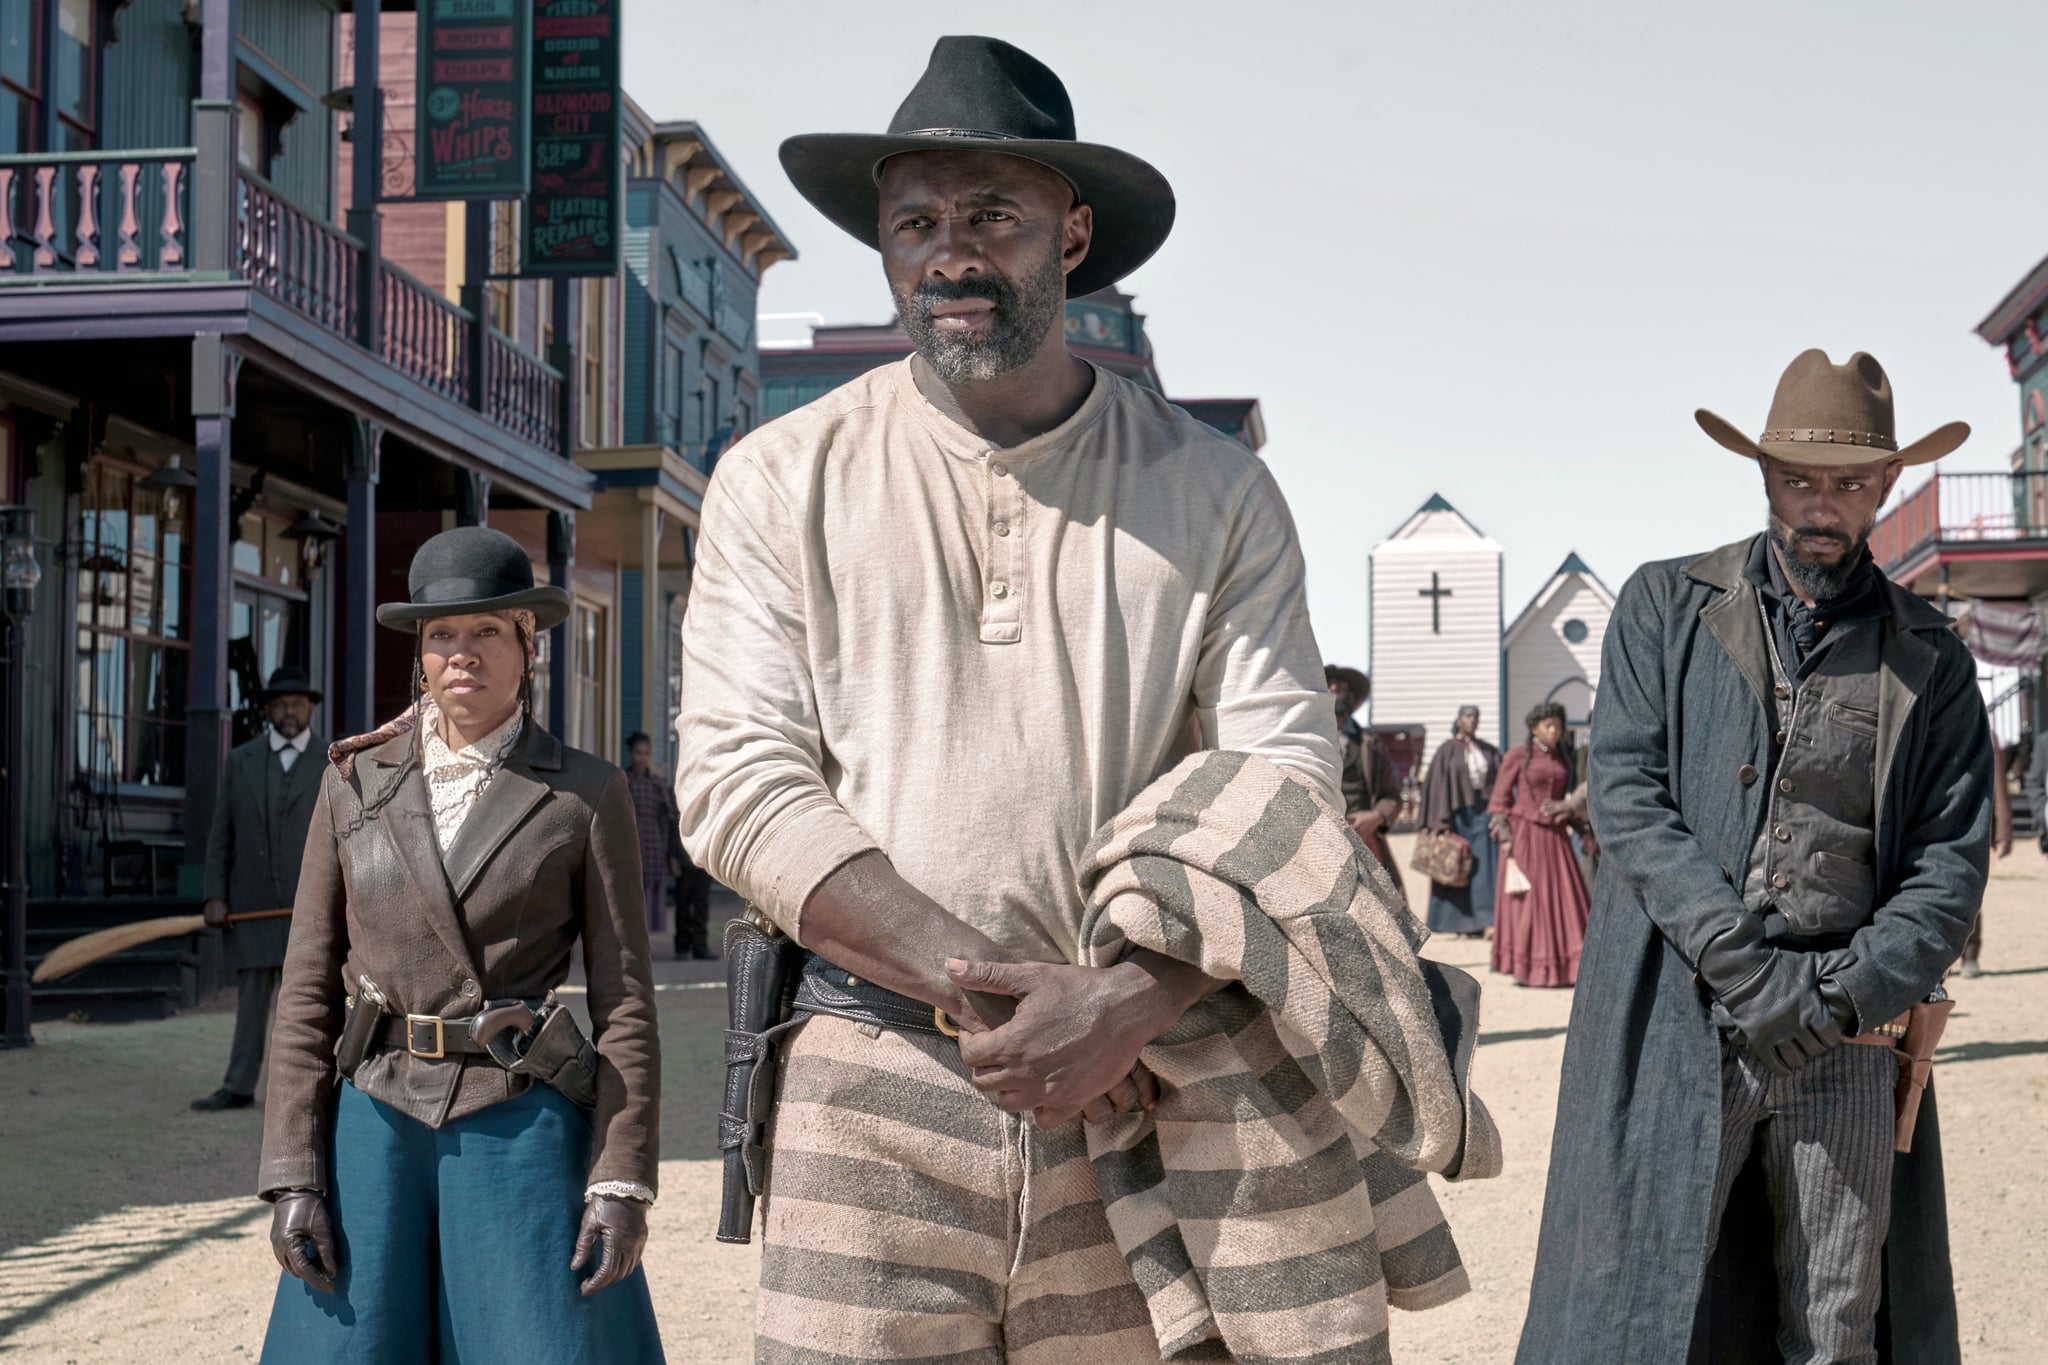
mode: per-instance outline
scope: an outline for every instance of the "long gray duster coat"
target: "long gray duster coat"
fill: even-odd
[[[1591,746],[1591,812],[1604,857],[1569,1029],[1537,1264],[1519,1365],[1607,1360],[1655,1365],[1686,1360],[1700,1306],[1721,1120],[1720,1040],[1691,967],[1704,943],[1744,910],[1738,891],[1763,814],[1771,738],[1766,701],[1772,683],[1756,588],[1745,575],[1755,539],[1695,559],[1645,565],[1621,592],[1604,644],[1601,692]],[[1927,993],[1961,952],[1985,886],[1991,823],[1989,734],[1971,656],[1933,607],[1887,582],[1892,614],[1882,619],[1876,920],[1853,937],[1854,964],[1838,975],[1867,1027],[1891,1019]],[[1941,1186],[1939,1139],[1928,1090],[1913,1155],[1897,1159],[1880,1348],[1886,1359],[1930,1365],[1959,1360]],[[1730,1343],[1726,1326],[1768,1333],[1776,1307],[1767,1291],[1746,1304],[1714,1303],[1716,1361],[1760,1358]]]

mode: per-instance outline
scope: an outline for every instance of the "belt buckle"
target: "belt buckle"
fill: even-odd
[[[445,1023],[440,1015],[430,1015],[409,1014],[405,1016],[407,1029],[406,1050],[413,1056],[425,1059],[442,1059],[445,1055]],[[427,1050],[417,1045],[416,1030],[427,1023],[433,1026],[433,1050]]]

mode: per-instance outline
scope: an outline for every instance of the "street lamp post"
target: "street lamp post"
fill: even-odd
[[[32,1045],[30,985],[27,963],[27,870],[24,796],[28,697],[28,625],[41,572],[34,543],[34,510],[26,507],[0,507],[0,684],[4,684],[4,705],[0,705],[0,850],[5,854],[4,885],[7,954],[4,1036],[0,1036],[0,1046],[18,1048]]]

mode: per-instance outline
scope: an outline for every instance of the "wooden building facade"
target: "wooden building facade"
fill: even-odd
[[[577,614],[551,641],[538,698],[551,729],[608,758],[631,728],[658,730],[674,650],[639,646],[666,632],[687,577],[688,535],[715,443],[660,422],[666,388],[649,403],[648,318],[683,341],[711,435],[754,421],[753,295],[763,269],[794,252],[691,124],[666,129],[629,106],[622,123],[629,224],[648,241],[695,239],[683,256],[718,267],[695,293],[626,264],[614,278],[547,282],[493,278],[511,268],[519,205],[401,202],[410,189],[413,15],[389,12],[358,32],[342,0],[11,0],[0,77],[0,501],[35,508],[43,574],[31,630],[32,752],[24,782],[29,819],[32,954],[76,929],[174,911],[196,900],[207,828],[225,750],[261,727],[253,694],[278,664],[305,666],[326,696],[314,725],[325,736],[368,730],[409,702],[410,647],[374,624],[374,603],[405,595],[405,568],[419,542],[450,525],[489,522],[526,543],[541,576],[571,588]],[[153,963],[119,963],[37,998],[37,1014],[76,1009],[98,1017],[171,1008],[208,986],[211,946],[179,941]]]

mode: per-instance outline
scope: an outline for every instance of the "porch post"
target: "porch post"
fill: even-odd
[[[465,219],[464,278],[459,289],[459,303],[469,314],[466,325],[469,334],[467,343],[471,359],[467,404],[478,412],[487,411],[491,392],[490,335],[485,283],[490,273],[492,239],[491,202],[470,200],[464,204]]]
[[[552,644],[549,665],[549,715],[544,719],[548,729],[559,738],[566,739],[571,669],[572,645],[569,632],[574,630],[573,610],[566,630],[557,634]],[[548,515],[548,557],[550,581],[567,592],[573,592],[571,581],[574,565],[575,517],[574,511],[551,511]]]
[[[561,377],[558,399],[560,452],[565,459],[573,459],[580,442],[580,373],[578,369],[576,347],[580,324],[576,311],[576,301],[580,293],[566,277],[548,281],[553,332],[548,359]]]
[[[196,154],[192,172],[189,215],[192,269],[201,274],[224,275],[234,270],[236,152],[235,148],[236,108],[236,0],[203,0],[201,11],[199,96],[193,103],[192,123]]]
[[[375,717],[376,573],[376,492],[380,471],[382,427],[369,419],[357,417],[350,420],[350,448],[347,465],[346,590],[337,673],[345,703],[340,733],[350,735],[366,734],[379,723]]]
[[[487,525],[491,485],[490,475],[467,469],[457,469],[458,491],[457,524],[461,526],[482,526]]]
[[[239,365],[217,334],[201,334],[193,340],[191,355],[196,488],[193,492],[191,643],[186,723],[184,834],[186,843],[180,892],[189,895],[198,891],[219,779],[228,747],[229,723],[227,656],[232,605],[230,563],[230,467],[235,375]]]
[[[667,655],[662,636],[665,615],[659,604],[659,557],[665,519],[662,508],[650,498],[644,510],[641,552],[641,664],[639,729],[653,735],[662,718],[659,702],[665,680]]]
[[[346,217],[347,231],[363,245],[358,264],[358,343],[374,353],[381,353],[381,215],[378,209],[382,168],[382,105],[379,85],[381,0],[355,0],[353,11],[354,60],[352,98],[351,185],[350,204]]]

